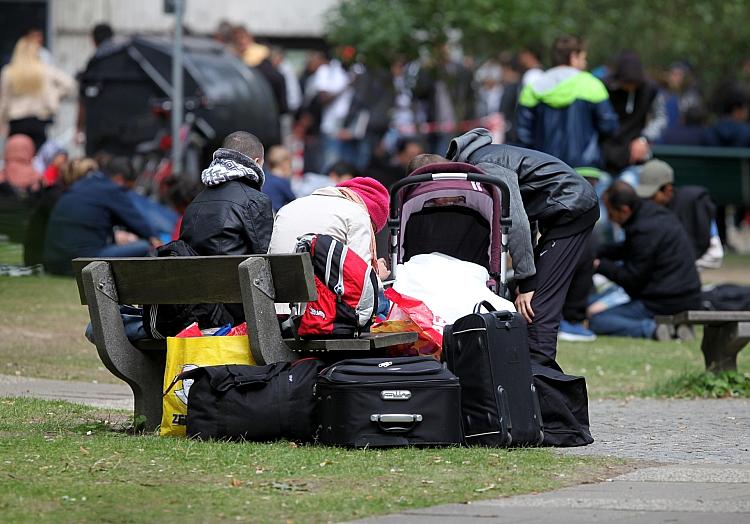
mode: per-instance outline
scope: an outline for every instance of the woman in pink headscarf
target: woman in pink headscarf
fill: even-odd
[[[5,144],[4,159],[4,165],[3,169],[0,173],[0,183],[5,182],[15,189],[15,191],[22,193],[28,193],[36,191],[41,188],[41,174],[34,169],[32,161],[35,153],[34,143],[30,137],[20,134],[10,136]]]

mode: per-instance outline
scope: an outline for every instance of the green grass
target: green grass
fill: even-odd
[[[692,398],[696,397],[707,398],[732,398],[741,397],[746,398],[750,397],[750,374],[735,372],[712,373],[707,371],[697,373],[687,373],[659,384],[653,389],[653,393],[658,396],[682,398]]]
[[[0,264],[22,265],[23,261],[23,246],[20,244],[11,243],[0,241]]]
[[[626,469],[619,460],[561,456],[546,449],[520,449],[516,450],[465,448],[372,450],[348,450],[316,446],[297,446],[285,441],[271,444],[200,442],[147,435],[138,437],[116,429],[125,421],[122,412],[109,412],[67,403],[24,399],[0,399],[0,514],[4,523],[27,522],[265,522],[316,522],[339,521],[419,507],[548,490],[571,484],[607,478]]]
[[[118,382],[103,366],[98,357],[94,346],[84,339],[83,333],[89,319],[86,307],[80,304],[74,279],[45,276],[15,277],[0,276],[0,341],[0,374],[17,374],[25,376],[89,381]]]
[[[563,369],[570,374],[586,376],[590,397],[619,397],[664,395],[657,392],[657,387],[686,374],[701,373],[705,368],[703,356],[700,350],[700,340],[703,333],[698,329],[696,340],[689,342],[659,342],[648,340],[611,337],[599,337],[595,342],[583,343],[560,342],[558,346],[558,360]],[[738,355],[738,370],[743,373],[750,373],[750,352],[747,348]]]

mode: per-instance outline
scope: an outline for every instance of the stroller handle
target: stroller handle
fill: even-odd
[[[506,183],[500,178],[492,175],[476,173],[426,173],[407,177],[398,181],[390,187],[390,213],[388,224],[391,229],[400,225],[400,217],[397,209],[399,196],[402,189],[409,186],[431,181],[452,180],[460,180],[484,184],[488,184],[497,187],[501,194],[501,218],[505,223],[510,217],[510,192]]]
[[[390,187],[390,213],[388,224],[390,230],[389,241],[389,253],[391,265],[391,270],[395,272],[398,264],[398,231],[401,221],[397,208],[399,195],[403,188],[425,182],[447,180],[460,180],[495,186],[501,192],[501,225],[502,229],[501,244],[500,275],[498,275],[500,282],[499,295],[505,297],[507,293],[506,265],[507,261],[505,256],[508,252],[508,229],[511,223],[510,216],[510,191],[504,180],[496,176],[480,173],[427,173],[407,177],[398,181]]]

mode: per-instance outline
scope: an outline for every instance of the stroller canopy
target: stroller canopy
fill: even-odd
[[[481,265],[493,275],[499,274],[501,253],[501,195],[493,185],[454,179],[440,179],[441,174],[470,173],[484,174],[481,170],[472,165],[460,163],[431,164],[414,171],[409,177],[431,173],[435,179],[404,187],[397,201],[397,207],[391,214],[399,217],[399,231],[397,249],[398,263],[403,263],[418,254],[438,252]]]

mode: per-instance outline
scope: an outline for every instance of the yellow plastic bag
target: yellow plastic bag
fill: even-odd
[[[192,380],[178,381],[172,385],[176,376],[185,371],[199,367],[229,364],[256,365],[251,353],[247,336],[206,336],[204,337],[181,338],[171,337],[167,338],[167,355],[164,378],[163,389],[166,393],[163,398],[163,412],[160,430],[160,436],[186,436],[187,399]]]

